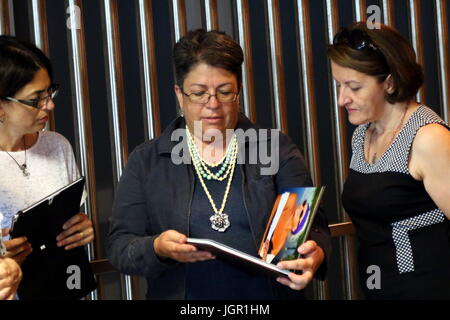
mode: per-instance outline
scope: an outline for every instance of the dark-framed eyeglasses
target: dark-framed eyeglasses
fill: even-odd
[[[345,44],[356,50],[364,50],[368,49],[377,52],[381,53],[377,47],[373,43],[369,35],[364,30],[358,29],[354,29],[350,30],[346,28],[342,28],[333,38],[333,45],[341,44]]]
[[[27,100],[16,99],[11,97],[5,97],[4,99],[15,102],[23,104],[31,107],[40,109],[47,105],[50,99],[54,99],[57,95],[59,91],[59,85],[57,84],[53,84],[47,91],[47,96],[43,97],[37,99]]]
[[[188,94],[184,92],[183,88],[181,88],[181,92],[186,96],[187,96],[192,103],[204,104],[208,103],[211,97],[215,96],[217,100],[218,101],[222,103],[229,103],[234,102],[236,101],[239,94],[239,92],[235,92],[223,91],[218,90],[216,94],[213,95],[208,92],[209,91],[192,92]]]

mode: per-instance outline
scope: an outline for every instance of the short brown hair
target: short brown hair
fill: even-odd
[[[178,41],[174,47],[173,54],[176,77],[176,83],[181,87],[186,76],[191,70],[195,66],[200,63],[204,63],[211,66],[225,69],[236,75],[239,88],[242,80],[242,73],[241,66],[243,62],[243,51],[239,44],[229,36],[223,32],[217,31],[206,31],[202,29],[189,32]]]
[[[341,66],[353,69],[357,71],[377,78],[380,82],[384,81],[389,74],[393,77],[394,90],[391,94],[386,93],[386,100],[391,103],[408,101],[414,97],[424,82],[424,76],[422,67],[416,61],[416,55],[411,45],[399,32],[394,29],[382,24],[377,25],[377,29],[368,29],[366,22],[356,22],[350,26],[341,30],[345,30],[350,33],[354,30],[360,30],[366,35],[373,46],[373,50],[362,50],[353,47],[347,42],[335,41],[327,47],[327,56],[335,63]]]

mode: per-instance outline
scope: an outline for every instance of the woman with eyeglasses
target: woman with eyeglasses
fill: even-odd
[[[55,108],[54,99],[58,91],[58,86],[54,84],[51,63],[44,53],[33,45],[9,36],[0,36],[0,178],[0,211],[3,216],[1,227],[6,240],[13,216],[19,211],[31,205],[80,177],[70,143],[57,132],[43,131],[49,119],[50,112]],[[92,223],[84,213],[78,213],[65,223],[64,230],[55,240],[58,247],[63,247],[67,250],[87,244],[94,239]],[[21,237],[4,241],[7,252],[7,256],[22,264],[33,249],[25,237]]]
[[[338,105],[347,109],[349,122],[357,126],[352,139],[352,156],[349,173],[342,193],[344,207],[355,225],[359,244],[360,285],[367,299],[446,299],[450,298],[450,136],[449,126],[435,112],[425,105],[414,100],[424,78],[422,68],[417,62],[413,48],[397,31],[384,25],[370,30],[363,21],[342,30],[335,35],[333,44],[329,45],[327,53],[331,61],[332,72],[339,94]]]
[[[329,252],[329,232],[323,211],[317,217],[308,242],[298,248],[305,258],[279,263],[282,269],[302,270],[303,274],[290,273],[289,278],[272,279],[247,270],[241,266],[225,262],[187,243],[187,237],[208,238],[255,256],[262,238],[277,194],[282,187],[309,186],[313,183],[298,148],[283,134],[272,140],[268,137],[262,141],[241,141],[235,136],[238,129],[256,132],[260,129],[239,112],[239,94],[241,87],[243,52],[239,45],[223,32],[198,30],[188,33],[178,41],[174,48],[174,59],[176,74],[175,92],[183,115],[174,120],[159,137],[136,148],[130,156],[119,183],[114,202],[110,224],[108,255],[112,264],[123,273],[146,276],[148,284],[147,299],[273,299],[304,298],[302,289],[309,283]],[[260,158],[251,163],[248,158],[238,162],[238,155],[249,154],[258,143],[279,144],[279,171],[265,175]],[[325,263],[319,273],[323,275]]]

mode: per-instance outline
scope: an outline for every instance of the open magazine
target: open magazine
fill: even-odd
[[[200,250],[209,251],[218,258],[246,269],[250,270],[263,274],[276,277],[289,275],[289,271],[278,268],[275,264],[282,260],[288,260],[297,259],[299,255],[296,248],[306,241],[314,218],[324,191],[325,187],[299,187],[283,189],[277,197],[273,208],[262,240],[258,252],[260,258],[256,257],[209,239],[188,238],[187,243],[194,245]]]
[[[275,264],[283,260],[291,260],[299,258],[299,254],[297,249],[302,243],[306,242],[310,229],[325,187],[303,187],[301,188],[292,188],[284,189],[277,197],[259,249],[258,253],[264,261]]]

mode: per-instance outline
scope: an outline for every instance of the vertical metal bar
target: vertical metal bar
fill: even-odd
[[[103,15],[105,31],[105,45],[107,66],[106,67],[106,72],[108,84],[108,89],[112,126],[111,130],[113,150],[112,159],[114,159],[113,166],[115,170],[115,177],[114,181],[116,186],[122,173],[123,168],[128,156],[127,133],[125,115],[125,101],[123,87],[122,67],[119,30],[119,26],[117,6],[117,0],[102,0],[103,10]],[[124,298],[128,300],[132,300],[135,294],[131,276],[125,274],[122,279],[124,286]]]
[[[439,57],[438,56],[440,69],[439,75],[441,94],[442,112],[443,118],[448,124],[450,120],[450,54],[449,35],[447,13],[447,5],[446,0],[435,0],[435,4],[437,27],[437,38]]]
[[[0,0],[0,35],[9,35],[11,34],[10,15],[10,8],[9,1],[7,0]]]
[[[36,46],[42,50],[49,57],[49,52],[48,33],[46,15],[46,8],[44,0],[32,0],[30,4],[31,6],[31,32],[33,40]],[[50,112],[50,117],[49,121],[46,125],[46,130],[55,130],[55,123],[54,112]]]
[[[152,0],[139,0],[138,5],[139,39],[141,52],[140,56],[141,60],[141,81],[143,88],[143,95],[145,119],[145,129],[146,135],[149,140],[154,138],[160,134],[160,124],[159,107],[158,94],[157,75],[155,51],[155,44],[153,28]]]
[[[217,0],[204,0],[205,11],[206,19],[206,29],[209,30],[218,30],[219,27],[218,22],[218,17]]]
[[[185,35],[187,31],[186,16],[185,1],[183,0],[172,0],[173,19],[174,27],[175,43],[183,36]]]
[[[282,51],[281,26],[280,25],[279,0],[267,0],[267,6],[269,25],[269,37],[270,57],[272,76],[272,81],[274,101],[275,126],[284,133],[288,134],[288,129],[286,109],[283,68]]]
[[[244,62],[242,68],[242,81],[243,89],[242,91],[243,95],[244,113],[251,121],[255,122],[256,120],[255,93],[254,95],[253,68],[251,46],[251,39],[250,24],[248,0],[237,0],[237,9],[238,31],[239,42],[244,54]]]
[[[297,11],[298,25],[299,43],[300,65],[301,85],[300,89],[303,94],[303,100],[302,102],[305,106],[306,139],[307,155],[308,162],[313,180],[316,185],[320,185],[321,178],[320,175],[320,166],[318,142],[319,142],[317,124],[317,113],[314,90],[314,77],[313,60],[309,6],[308,0],[297,0]]]
[[[81,165],[80,169],[82,175],[86,177],[87,182],[86,187],[88,195],[85,204],[85,211],[89,218],[93,221],[95,238],[93,247],[90,243],[88,249],[89,258],[92,262],[96,257],[100,257],[100,248],[101,248],[99,227],[100,223],[97,210],[96,201],[96,187],[94,157],[89,94],[85,40],[82,16],[82,0],[67,0],[66,3],[69,14],[70,24],[67,31],[68,35],[69,53],[71,72],[72,92],[74,93],[72,97],[74,105],[76,109],[77,133],[78,133],[77,146],[80,153]],[[99,281],[99,289],[91,293],[91,300],[97,300],[99,291],[101,296],[103,286],[103,282]]]
[[[34,42],[38,48],[39,47],[47,56],[49,54],[48,39],[48,35],[46,17],[45,5],[45,1],[41,0],[31,0],[32,26],[32,34]]]
[[[173,22],[174,39],[174,43],[178,42],[179,39],[187,33],[186,13],[185,2],[184,0],[172,0]],[[177,102],[177,109],[179,112],[179,107]],[[175,71],[174,69],[174,73],[175,75]]]
[[[346,126],[345,127],[346,120],[342,109],[338,105],[338,98],[336,85],[333,81],[332,95],[333,107],[333,115],[334,119],[333,123],[334,131],[335,159],[337,166],[337,187],[336,194],[338,195],[337,199],[338,216],[341,222],[349,221],[349,217],[345,212],[342,206],[342,202],[340,196],[342,192],[345,179],[348,174],[348,152],[346,144],[347,139]],[[342,260],[344,271],[343,279],[345,292],[347,299],[357,299],[356,279],[357,277],[355,267],[356,264],[353,240],[348,237],[343,237],[341,245],[343,249]],[[331,44],[334,35],[337,31],[339,26],[338,19],[338,0],[326,0],[327,23],[328,31],[328,40]]]
[[[314,90],[314,78],[313,61],[310,17],[309,4],[308,0],[297,0],[297,21],[299,40],[300,68],[299,72],[302,80],[300,89],[303,93],[303,99],[302,103],[306,106],[304,115],[306,127],[306,138],[307,158],[312,177],[315,185],[321,185],[319,150],[318,146],[319,142],[317,123],[317,114]],[[314,281],[315,295],[316,299],[324,300],[329,298],[328,287],[328,283],[326,279],[325,281]]]
[[[417,62],[423,66],[423,45],[421,28],[422,26],[420,14],[420,2],[417,0],[409,0],[410,20],[411,37],[413,47],[417,55]],[[417,100],[423,103],[426,103],[425,84],[424,84],[417,94]]]
[[[395,23],[394,6],[394,0],[382,0],[383,14],[384,24],[393,27],[395,27]]]
[[[355,14],[355,20],[358,21],[365,21],[367,18],[366,5],[366,1],[364,0],[354,0]]]

